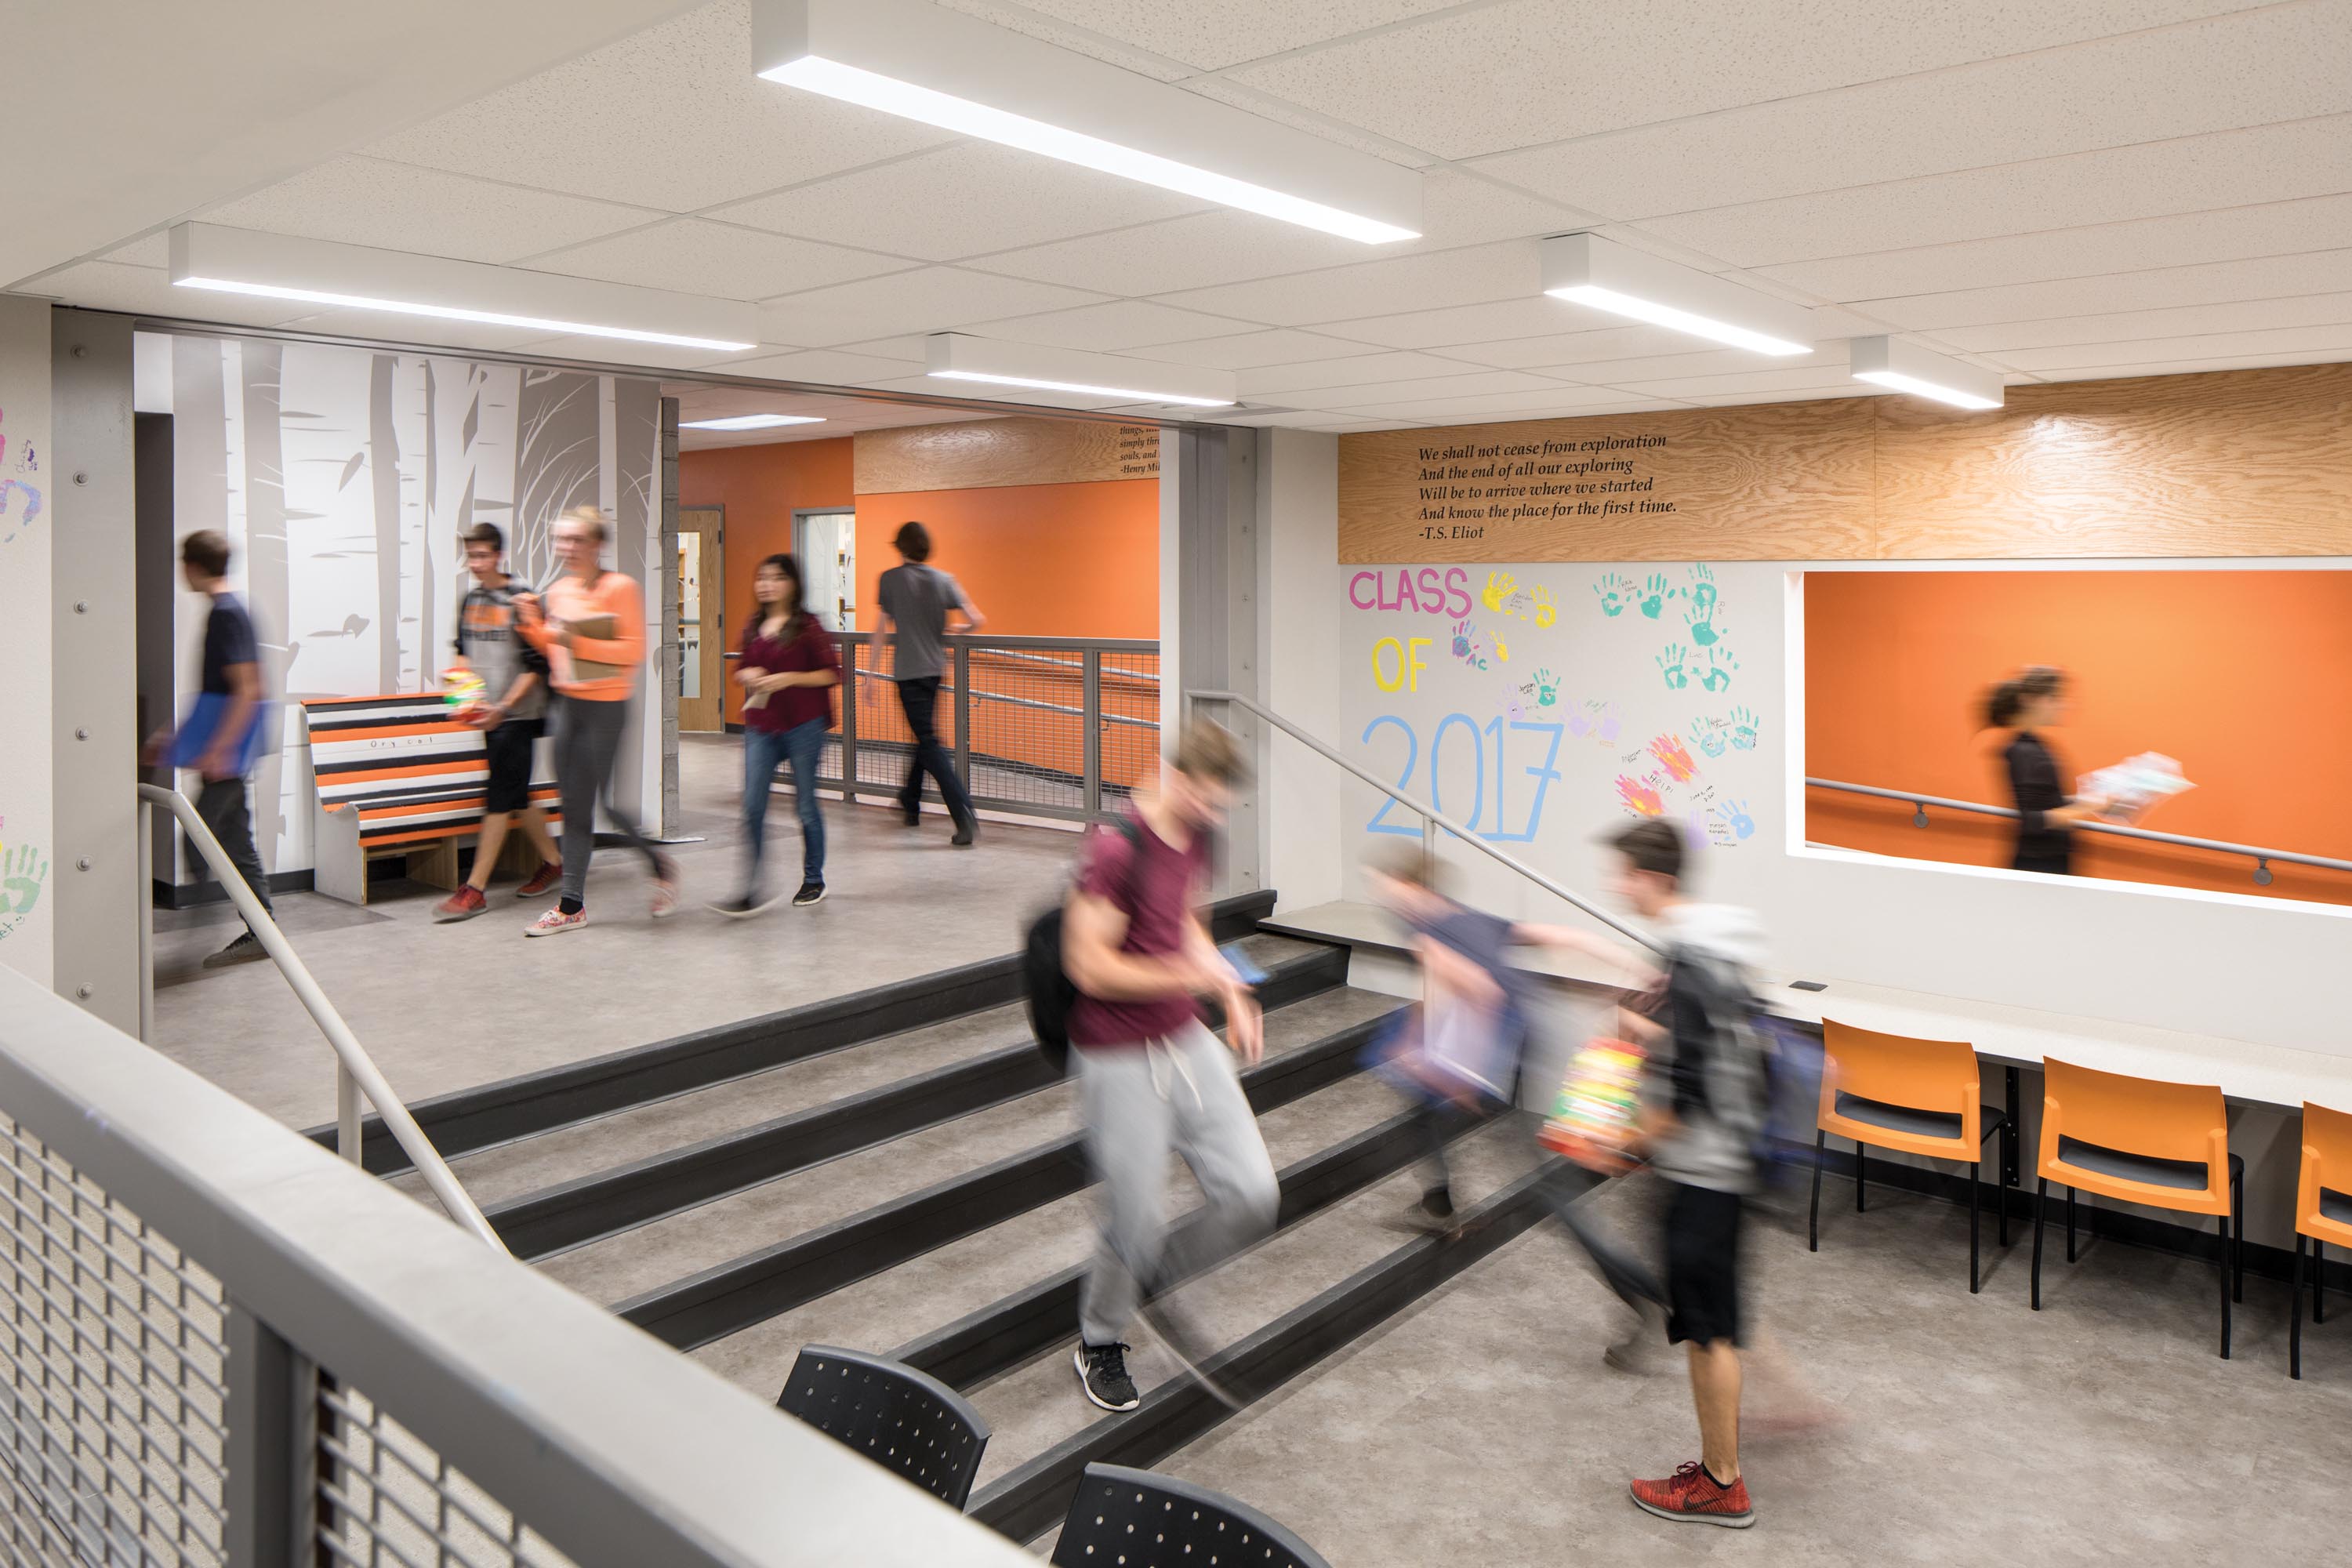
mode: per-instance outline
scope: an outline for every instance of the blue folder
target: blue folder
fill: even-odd
[[[216,731],[226,714],[231,699],[227,694],[207,692],[199,694],[187,716],[176,731],[167,761],[175,768],[194,769],[213,742]],[[235,755],[236,772],[240,774],[251,772],[260,752],[273,707],[267,700],[257,702]]]

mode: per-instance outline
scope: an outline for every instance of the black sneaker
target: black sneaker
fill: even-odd
[[[957,822],[950,844],[956,847],[970,847],[975,842],[977,826],[976,817],[965,816]]]
[[[914,827],[920,826],[922,816],[919,801],[900,797],[897,800],[905,826]]]
[[[1418,1235],[1450,1236],[1461,1226],[1448,1187],[1431,1190],[1388,1225],[1390,1228]]]
[[[241,933],[225,947],[207,956],[202,961],[202,967],[208,970],[221,968],[268,958],[268,952],[249,930]]]
[[[1073,1362],[1087,1398],[1097,1406],[1108,1412],[1134,1411],[1139,1405],[1139,1394],[1126,1367],[1125,1353],[1129,1347],[1123,1342],[1095,1347],[1081,1342],[1074,1352]]]
[[[1230,1409],[1239,1409],[1244,1402],[1231,1388],[1204,1370],[1204,1364],[1214,1352],[1214,1347],[1184,1310],[1163,1297],[1145,1301],[1139,1311],[1163,1346],[1208,1394]]]
[[[826,895],[826,886],[821,882],[811,880],[803,883],[793,897],[792,902],[794,907],[806,907],[823,901]]]
[[[748,893],[724,902],[715,902],[709,906],[713,910],[728,918],[740,920],[751,918],[771,908],[775,900],[762,900],[754,895]]]

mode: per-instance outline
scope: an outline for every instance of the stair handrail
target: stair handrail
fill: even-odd
[[[1548,892],[1646,949],[1659,952],[1665,951],[1662,942],[1630,925],[1439,812],[1433,805],[1412,798],[1341,754],[1328,743],[1247,696],[1228,690],[1199,689],[1185,691],[1190,702],[1221,702],[1239,707],[1279,730],[1348,773],[1419,815],[1424,820],[1424,841],[1433,849],[1433,829],[1441,828]]]
[[[355,1164],[362,1161],[361,1099],[363,1094],[449,1216],[502,1255],[509,1250],[294,950],[268,911],[261,904],[191,802],[178,791],[142,782],[137,787],[142,806],[160,805],[171,811],[331,1047],[337,1061],[338,1154]],[[151,921],[142,916],[142,997],[151,994],[152,968]],[[152,1017],[142,1017],[142,1036],[152,1040]],[[143,851],[148,840],[147,822],[142,809],[141,837]]]

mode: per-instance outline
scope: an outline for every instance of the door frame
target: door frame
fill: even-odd
[[[679,726],[681,731],[701,733],[723,732],[726,728],[726,655],[724,542],[726,510],[724,505],[689,506],[679,505],[677,534],[697,534],[701,540],[699,568],[702,610],[698,624],[700,644],[699,675],[703,696],[689,700],[683,696],[683,649],[677,665]],[[688,701],[713,703],[717,720],[708,730],[687,724],[683,706]],[[689,526],[687,520],[689,513],[713,513],[718,518],[715,530]]]

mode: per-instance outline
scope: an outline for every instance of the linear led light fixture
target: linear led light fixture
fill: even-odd
[[[730,352],[757,347],[757,312],[754,305],[522,269],[190,222],[175,226],[169,234],[171,279],[176,286],[313,303],[652,343]]]
[[[679,427],[685,429],[738,431],[825,422],[823,416],[808,416],[774,414],[753,414],[701,420],[681,421]]]
[[[1880,335],[1852,340],[1849,344],[1850,369],[1853,378],[1968,410],[1990,410],[2004,405],[2004,383],[2000,374],[1962,363],[1890,336]]]
[[[936,378],[1066,392],[1128,402],[1169,404],[1206,408],[1232,406],[1237,400],[1237,375],[1234,372],[950,333],[937,333],[927,338],[927,374]]]
[[[1098,60],[921,0],[753,0],[753,69],[764,79],[1371,245],[1417,237],[1421,224],[1420,174]]]
[[[1766,355],[1794,356],[1811,353],[1811,314],[1808,309],[1590,234],[1550,237],[1541,241],[1542,292],[1599,310]]]

